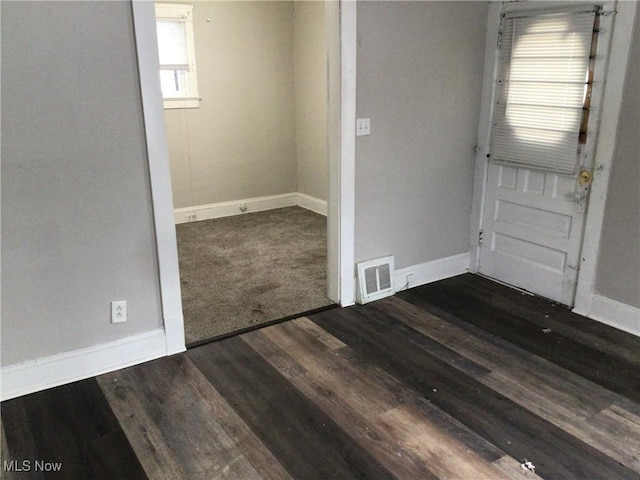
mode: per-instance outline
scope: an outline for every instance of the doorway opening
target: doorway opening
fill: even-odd
[[[342,306],[354,304],[355,283],[353,274],[355,221],[355,93],[356,89],[357,7],[356,2],[327,2],[327,43],[329,96],[328,107],[329,196],[327,204],[327,254],[328,260],[327,277],[329,298]],[[135,37],[141,88],[141,97],[149,168],[159,273],[159,285],[167,355],[185,351],[185,342],[172,191],[161,95],[158,79],[158,55],[154,4],[150,2],[132,2]]]
[[[169,150],[186,344],[191,345],[334,304],[329,298],[327,276],[327,245],[329,126],[327,5],[323,2],[196,2],[191,9],[192,16],[177,17],[176,22],[191,22],[194,57],[183,60],[160,56],[161,70],[183,70],[170,73],[178,91],[181,78],[197,75],[198,99],[187,93],[182,101],[165,94],[164,117]],[[167,3],[156,2],[156,7],[167,7]]]

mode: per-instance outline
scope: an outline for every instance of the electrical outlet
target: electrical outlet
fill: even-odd
[[[414,279],[414,273],[408,273],[406,276],[406,282],[407,286],[411,285],[413,283]]]
[[[192,222],[197,220],[197,215],[194,213],[190,214],[188,214],[187,219],[188,222]]]
[[[370,118],[358,118],[356,121],[356,134],[357,136],[361,136],[370,135]]]
[[[119,323],[126,322],[127,314],[127,308],[126,301],[115,301],[111,302],[111,323]]]

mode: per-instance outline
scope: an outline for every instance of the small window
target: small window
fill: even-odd
[[[577,166],[579,144],[584,142],[592,71],[591,53],[596,11],[566,13],[507,15],[503,20],[492,144],[491,160],[566,174],[574,173]]]
[[[196,68],[193,23],[193,5],[183,4],[156,3],[156,21],[160,70],[160,79],[165,109],[178,108],[198,108],[200,99],[198,94]]]

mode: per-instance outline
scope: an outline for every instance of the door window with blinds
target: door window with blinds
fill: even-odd
[[[503,17],[498,58],[499,62],[490,157],[492,161],[565,174],[574,174],[577,168],[579,143],[584,140],[584,129],[590,83],[590,60],[596,11],[587,12],[507,14]]]
[[[165,108],[193,108],[199,106],[196,70],[193,24],[193,5],[184,4],[156,3],[156,23],[160,69],[160,79]]]

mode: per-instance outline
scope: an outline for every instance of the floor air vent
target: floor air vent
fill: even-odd
[[[377,259],[361,262],[357,264],[358,280],[357,299],[358,303],[363,304],[395,294],[393,278],[394,278],[394,256],[389,256]]]

